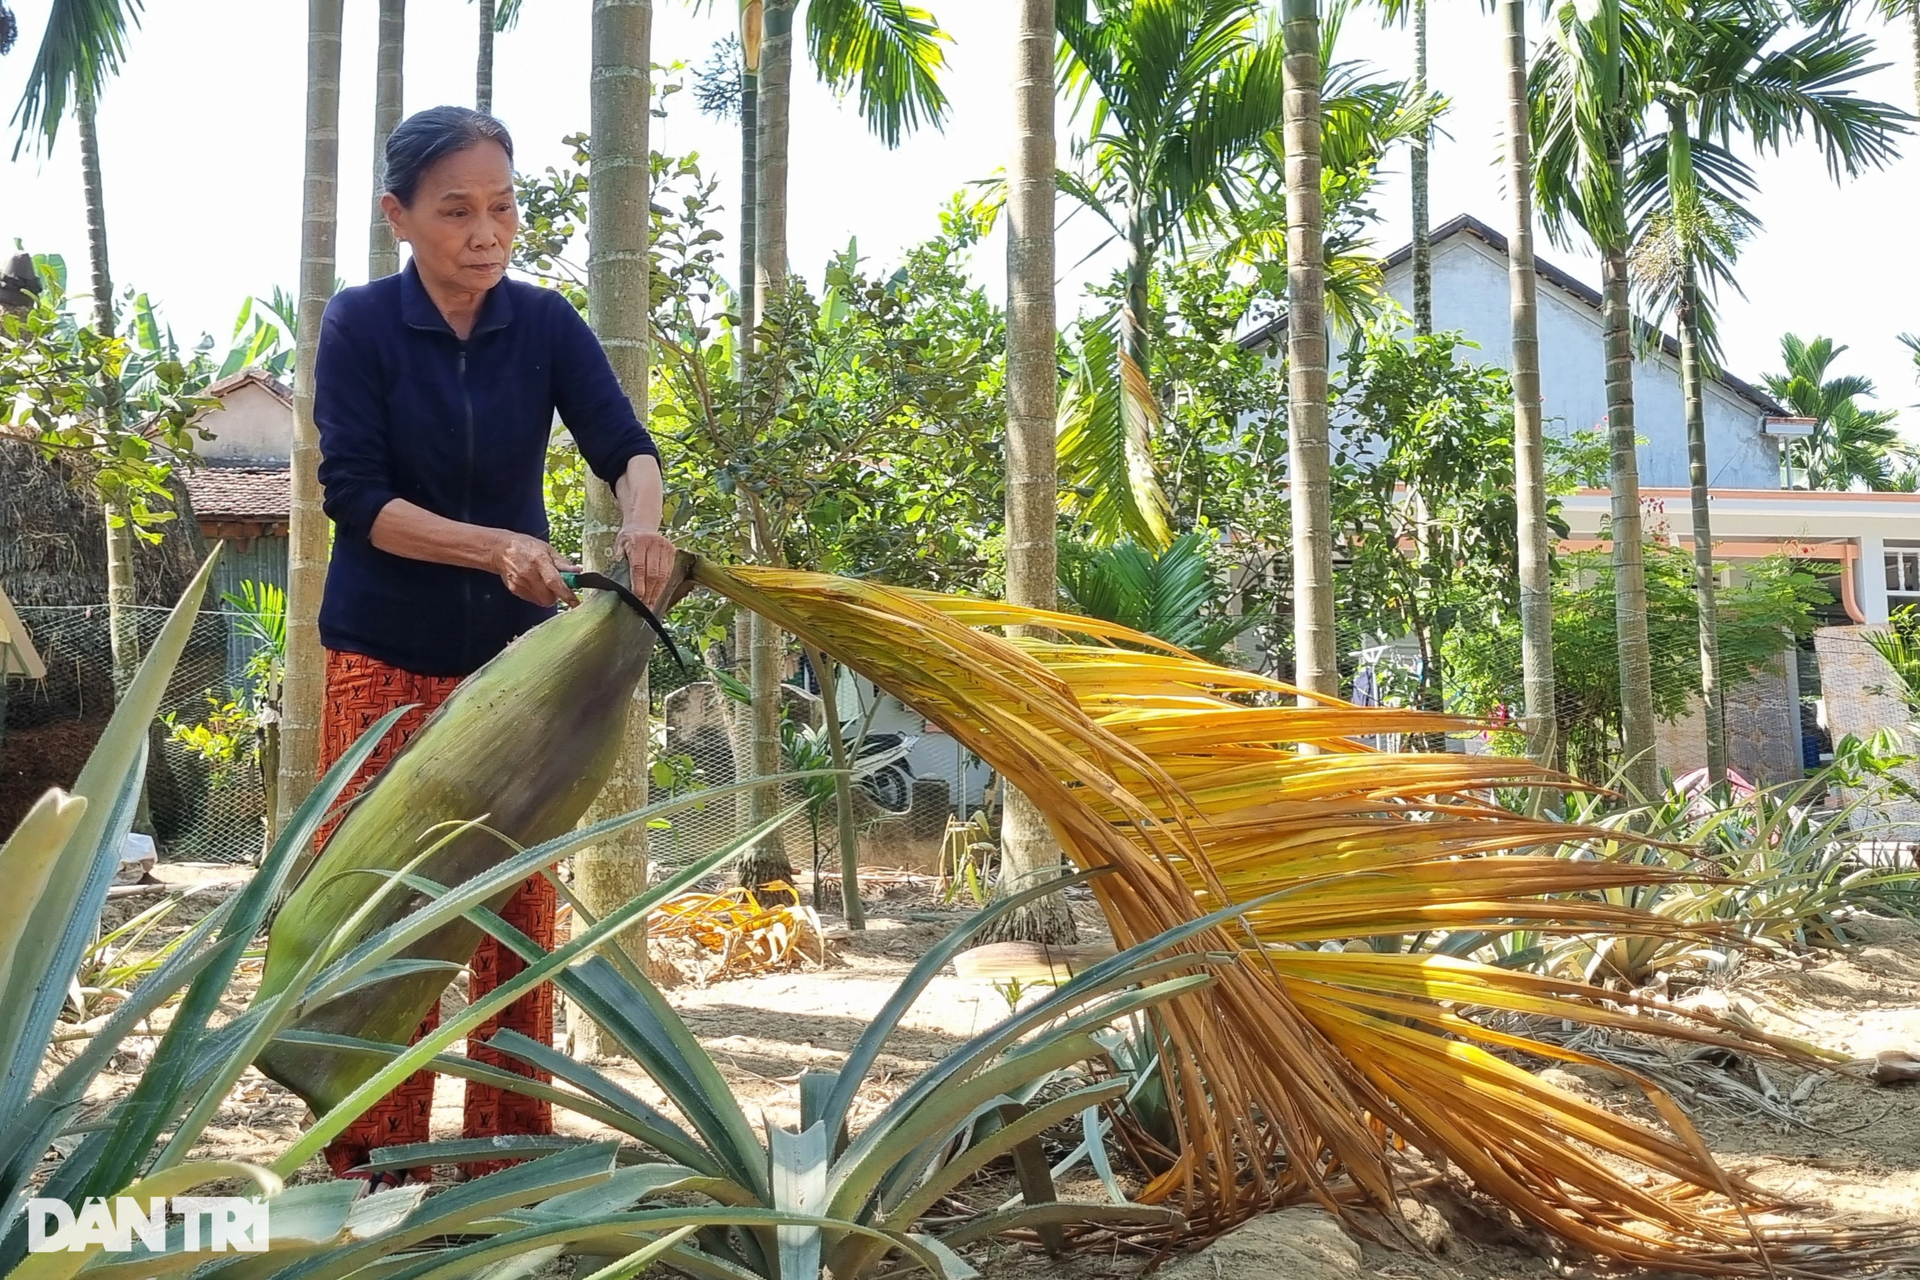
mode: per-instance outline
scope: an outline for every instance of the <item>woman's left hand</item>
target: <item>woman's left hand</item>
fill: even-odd
[[[636,595],[652,606],[658,606],[675,562],[677,549],[667,538],[658,532],[623,526],[617,535],[614,550],[614,559],[626,558],[631,570],[632,588]]]

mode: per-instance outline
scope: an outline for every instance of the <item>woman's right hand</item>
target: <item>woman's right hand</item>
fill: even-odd
[[[547,543],[531,536],[508,531],[496,531],[498,538],[493,554],[491,566],[509,590],[517,597],[543,607],[551,607],[558,603],[577,605],[579,600],[562,578],[562,572],[577,571],[579,567],[566,560]]]

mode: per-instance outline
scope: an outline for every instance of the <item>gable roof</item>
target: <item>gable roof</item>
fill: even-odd
[[[256,366],[251,366],[227,377],[213,382],[197,393],[200,397],[224,400],[228,396],[248,385],[259,386],[291,410],[293,402],[292,389],[277,377]],[[161,420],[158,414],[147,417],[141,424],[141,432],[152,435]],[[195,415],[196,420],[206,413],[219,411],[217,407],[210,407]]]
[[[201,394],[208,397],[222,398],[248,384],[260,386],[291,408],[293,396],[291,388],[275,376],[256,366],[251,366],[211,384]]]
[[[1471,215],[1461,214],[1432,229],[1429,239],[1435,245],[1464,234],[1481,241],[1503,259],[1508,255],[1508,240],[1502,233]],[[1539,280],[1565,293],[1585,308],[1598,313],[1603,309],[1602,293],[1537,254],[1534,267]],[[1768,416],[1786,416],[1786,410],[1761,388],[1723,371],[1712,379]],[[1288,316],[1284,313],[1251,330],[1239,340],[1242,348],[1253,349],[1277,340],[1286,330]],[[1390,270],[1411,260],[1413,247],[1407,243],[1382,259],[1382,270]],[[1677,362],[1679,358],[1679,341],[1664,331],[1660,333],[1661,350]]]

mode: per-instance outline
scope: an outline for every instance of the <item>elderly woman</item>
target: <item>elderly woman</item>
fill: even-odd
[[[411,259],[401,273],[339,292],[326,309],[314,372],[314,410],[322,454],[319,475],[336,538],[319,620],[327,658],[320,768],[329,768],[374,721],[396,707],[416,703],[349,787],[349,795],[377,771],[461,679],[574,597],[561,575],[573,567],[548,544],[543,495],[544,460],[556,409],[596,475],[613,486],[623,515],[614,554],[629,559],[637,593],[654,600],[672,567],[673,547],[659,533],[663,486],[658,454],[592,333],[562,294],[506,278],[518,221],[508,132],[496,119],[465,108],[438,107],[407,118],[386,143],[383,210]],[[421,1071],[358,1121],[327,1150],[335,1174],[346,1174],[374,1147],[427,1141],[434,1078]],[[465,1136],[552,1132],[549,1104],[471,1081],[465,1092]],[[552,887],[538,875],[525,882],[501,914],[524,932],[551,947],[555,904]],[[543,985],[473,1034],[476,1042],[503,1025],[550,1044],[552,989]],[[488,938],[472,960],[470,998],[507,981],[523,967],[515,955]],[[475,1044],[470,1056],[531,1077],[533,1070]]]

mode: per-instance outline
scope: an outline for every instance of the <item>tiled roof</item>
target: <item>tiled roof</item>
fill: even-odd
[[[290,468],[284,467],[235,466],[214,465],[195,469],[186,473],[185,480],[196,517],[203,521],[227,519],[285,521],[289,518],[290,498]]]

